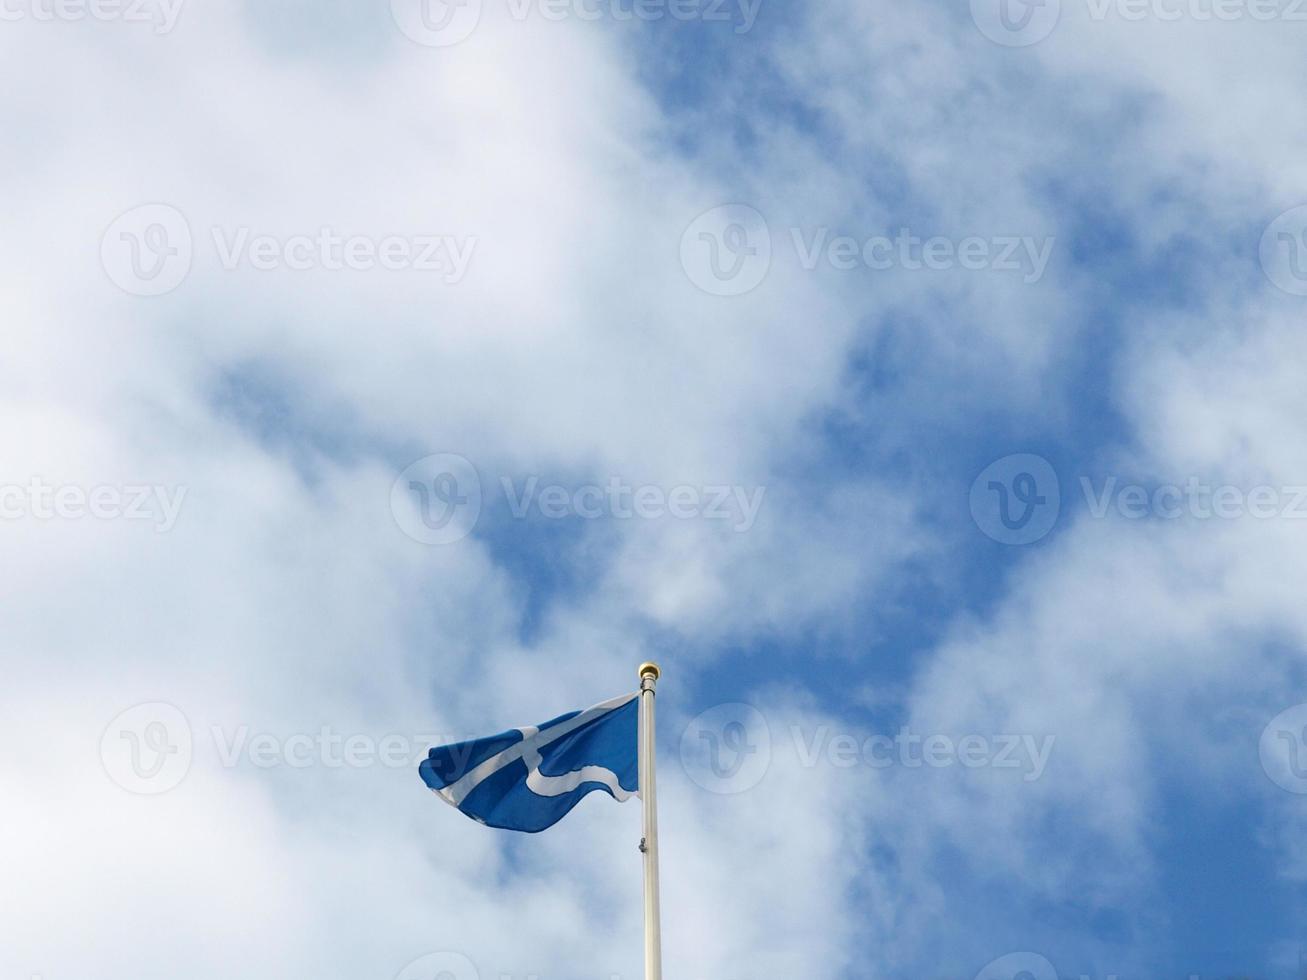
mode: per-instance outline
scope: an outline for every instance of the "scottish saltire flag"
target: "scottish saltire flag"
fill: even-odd
[[[620,802],[638,793],[638,693],[632,693],[562,716],[539,726],[515,729],[487,738],[432,748],[418,769],[424,781],[436,794],[472,818],[491,827],[535,833],[546,829],[562,818],[588,793],[601,789]]]

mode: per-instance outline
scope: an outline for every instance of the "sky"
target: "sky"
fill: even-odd
[[[431,796],[416,773],[428,746],[531,725],[635,689],[639,662],[660,662],[658,741],[665,975],[670,979],[963,980],[1302,977],[1307,969],[1307,385],[1307,136],[1302,107],[1307,7],[1297,0],[828,0],[0,0],[1,569],[0,980],[313,977],[396,980],[608,980],[642,975],[640,807],[594,794],[547,834],[515,835],[478,826]]]

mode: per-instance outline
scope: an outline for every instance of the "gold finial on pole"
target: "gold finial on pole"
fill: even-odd
[[[656,663],[650,662],[643,662],[638,669],[638,675],[641,680],[647,677],[652,677],[655,681],[659,679],[661,674],[660,668]]]

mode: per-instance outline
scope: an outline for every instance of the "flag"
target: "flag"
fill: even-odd
[[[496,736],[432,748],[418,769],[427,787],[468,816],[488,826],[533,833],[543,831],[561,819],[588,793],[601,789],[620,802],[638,794],[638,693],[632,693],[556,718],[537,727],[515,728]]]

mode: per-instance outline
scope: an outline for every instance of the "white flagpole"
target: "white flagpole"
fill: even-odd
[[[644,857],[645,980],[661,980],[661,959],[655,759],[655,688],[661,672],[657,664],[646,662],[639,666],[640,681],[638,775],[643,807],[643,837],[640,848]]]

